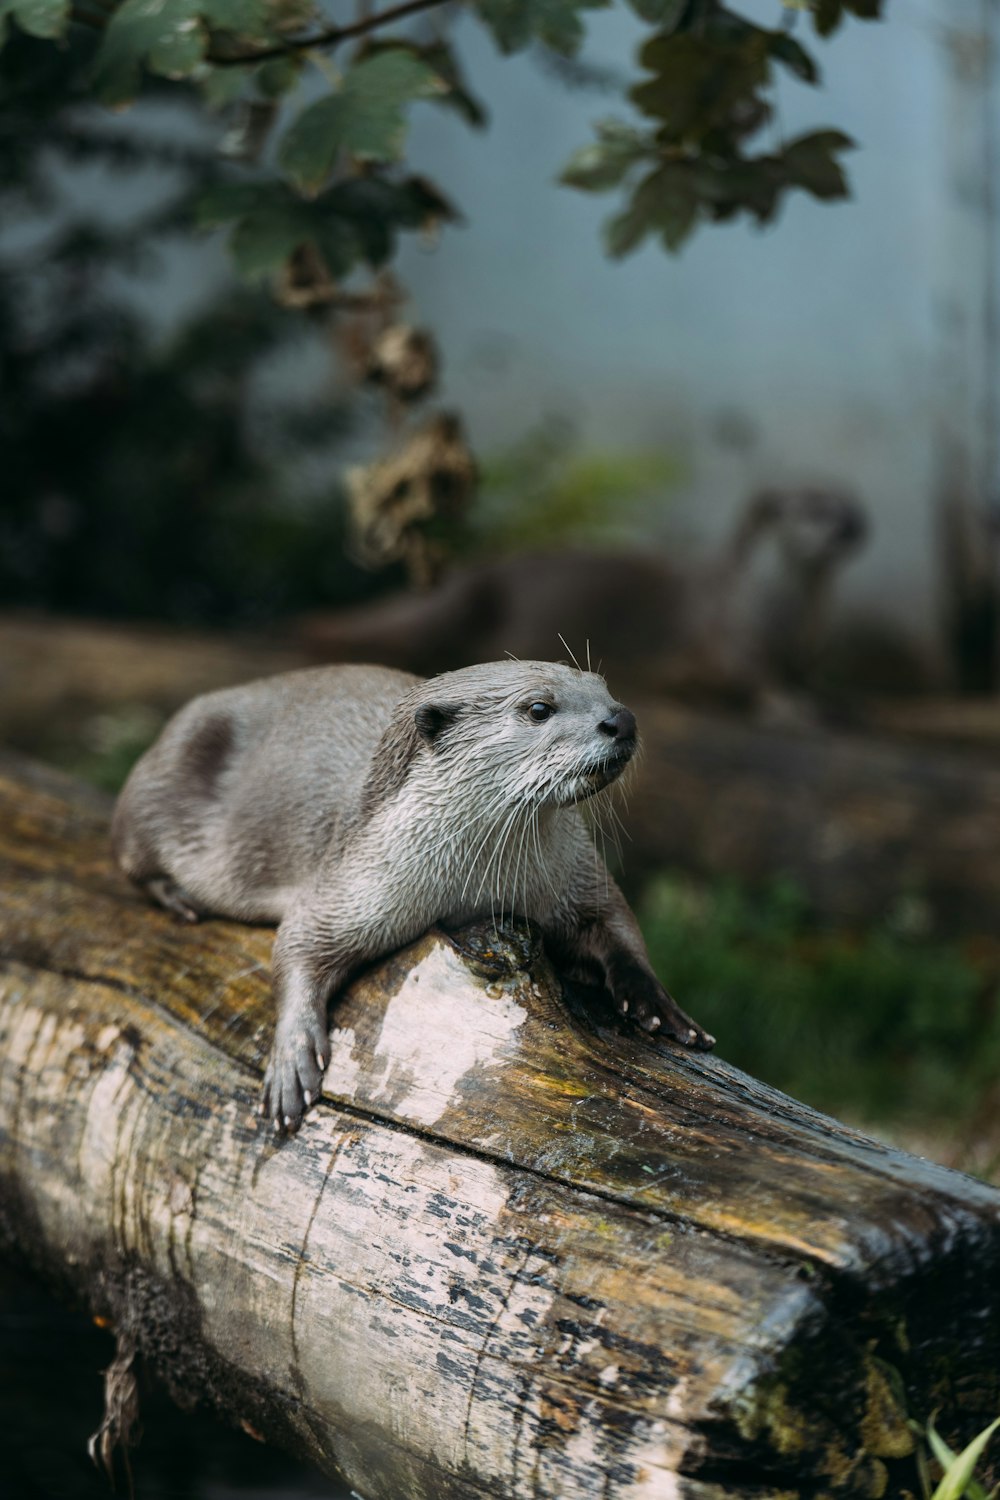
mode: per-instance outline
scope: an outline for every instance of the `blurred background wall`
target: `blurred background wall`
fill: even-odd
[[[540,55],[500,57],[481,25],[460,17],[454,32],[468,75],[491,113],[486,133],[463,130],[448,111],[414,110],[410,154],[460,204],[466,223],[446,230],[433,250],[407,245],[399,265],[419,318],[434,329],[444,348],[444,395],[466,416],[475,448],[488,456],[551,417],[569,424],[583,448],[667,450],[676,481],[641,510],[641,527],[672,539],[717,537],[750,487],[765,482],[833,482],[856,489],[874,516],[874,539],[844,577],[845,596],[872,600],[913,622],[936,608],[935,505],[962,465],[978,498],[994,503],[996,475],[996,207],[991,183],[997,103],[991,52],[996,11],[983,0],[925,0],[889,6],[880,25],[848,25],[815,50],[824,74],[820,92],[780,77],[775,135],[787,137],[833,120],[859,143],[848,161],[854,200],[832,205],[792,194],[775,224],[762,232],[739,222],[700,231],[676,258],[651,243],[622,264],[605,258],[599,229],[609,200],[555,186],[555,178],[594,120],[621,108],[614,86],[628,74],[641,27],[623,6],[592,14],[580,63],[563,67]],[[218,239],[195,246],[173,243],[157,282],[120,276],[116,287],[163,336],[211,303],[230,274]],[[67,200],[120,219],[157,196],[157,181],[76,169],[56,172]],[[323,383],[326,351],[305,341],[270,372],[279,391]],[[175,110],[123,116],[120,127],[199,132]],[[743,8],[751,18],[774,24],[772,0],[756,0]],[[358,434],[342,449],[345,458],[366,451]]]

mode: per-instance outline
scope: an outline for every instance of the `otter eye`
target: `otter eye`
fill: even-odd
[[[537,701],[530,705],[528,711],[530,718],[535,722],[541,722],[547,719],[555,711],[553,705],[542,701]]]

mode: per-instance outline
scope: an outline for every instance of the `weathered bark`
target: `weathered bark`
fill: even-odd
[[[324,1097],[297,1136],[277,1145],[253,1113],[271,1027],[267,932],[215,921],[192,930],[145,906],[109,864],[104,804],[59,777],[0,766],[0,1240],[106,1317],[159,1367],[180,1397],[206,1396],[229,1415],[346,1477],[369,1500],[448,1500],[477,1495],[548,1498],[898,1493],[913,1486],[902,1400],[956,1438],[986,1422],[1000,1399],[1000,1194],[967,1178],[883,1147],[741,1075],[722,1061],[645,1043],[564,1006],[548,968],[513,941],[457,947],[433,933],[359,979],[337,1008]]]

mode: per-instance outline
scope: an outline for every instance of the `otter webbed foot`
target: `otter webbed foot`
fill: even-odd
[[[629,964],[615,965],[611,978],[611,992],[615,1008],[647,1033],[664,1035],[686,1047],[709,1051],[716,1039],[683,1011],[670,994],[656,978],[637,965]]]
[[[279,1024],[264,1081],[259,1113],[270,1121],[276,1133],[293,1133],[299,1129],[304,1113],[319,1097],[324,1072],[329,1060],[329,1046],[325,1017],[299,1016],[293,1021]]]

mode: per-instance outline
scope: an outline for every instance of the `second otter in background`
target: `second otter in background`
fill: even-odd
[[[717,553],[703,562],[683,561],[656,549],[599,551],[577,547],[507,554],[454,568],[433,589],[393,594],[355,608],[314,613],[300,622],[300,639],[317,658],[334,661],[367,660],[428,674],[509,652],[527,660],[548,654],[561,637],[577,650],[589,639],[609,677],[632,693],[664,692],[689,701],[765,709],[774,694],[809,692],[812,667],[824,643],[835,576],[865,540],[868,528],[864,511],[853,497],[830,489],[761,490],[749,503]]]

